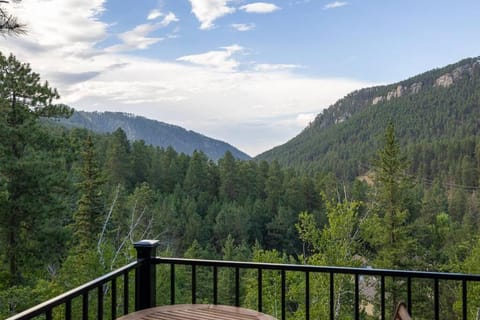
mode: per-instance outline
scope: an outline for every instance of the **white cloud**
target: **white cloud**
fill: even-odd
[[[148,35],[157,30],[161,28],[166,27],[172,23],[179,21],[175,14],[170,11],[160,22],[143,24],[137,26],[133,29],[125,32],[118,35],[118,38],[123,42],[120,44],[114,45],[107,48],[105,50],[110,52],[114,52],[136,50],[143,50],[148,48],[152,45],[165,39],[165,37],[148,37]],[[166,36],[168,38],[172,38],[175,36],[171,34]]]
[[[231,0],[189,0],[191,4],[192,8],[192,12],[197,18],[201,23],[200,29],[205,30],[210,29],[214,27],[214,21],[226,15],[234,12],[235,8],[227,6]]]
[[[147,20],[153,20],[158,18],[162,16],[163,16],[163,14],[160,10],[156,9],[155,9],[151,11],[150,12],[147,17]]]
[[[324,6],[324,10],[333,9],[345,6],[349,3],[348,2],[338,1],[334,1],[336,2],[329,3]]]
[[[163,40],[165,38],[159,37],[149,37],[147,35],[163,26],[162,23],[156,23],[154,24],[142,24],[137,26],[133,29],[125,32],[118,35],[118,38],[122,40],[122,44],[116,45],[106,48],[106,51],[113,52],[125,51],[132,50],[141,50],[146,49],[152,45],[158,42]]]
[[[305,127],[309,125],[315,119],[316,115],[315,113],[301,113],[297,115],[296,120],[299,126]]]
[[[51,46],[59,47],[66,51],[73,49],[86,48],[90,46],[90,43],[100,41],[106,37],[106,24],[98,20],[98,16],[104,11],[104,6],[105,0],[87,0],[83,1],[73,0],[52,0],[48,1],[32,0],[24,0],[16,5],[14,12],[21,22],[27,24],[27,29],[28,33],[20,38],[14,40],[8,39],[8,42],[22,42],[26,43],[30,42],[42,47]]]
[[[161,21],[161,25],[164,27],[165,27],[174,22],[178,22],[179,20],[174,13],[170,12],[164,17],[165,18]]]
[[[249,31],[255,29],[255,24],[251,23],[247,24],[232,24],[231,26],[238,31],[245,32],[245,31]]]
[[[241,6],[240,9],[248,13],[270,13],[279,10],[280,8],[274,4],[270,3],[260,2],[255,2],[257,3],[252,3],[245,5]]]
[[[231,72],[238,68],[239,62],[232,57],[234,54],[243,50],[242,46],[235,45],[224,47],[220,48],[223,50],[215,50],[200,54],[183,56],[178,58],[177,61],[188,62],[197,65],[213,68],[219,71]]]
[[[266,72],[271,72],[286,71],[290,71],[290,70],[299,68],[300,66],[292,64],[256,64],[254,65],[254,69],[255,71]]]

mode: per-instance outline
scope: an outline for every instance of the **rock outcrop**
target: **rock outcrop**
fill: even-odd
[[[480,60],[476,60],[459,66],[452,70],[441,75],[434,80],[432,85],[432,82],[426,84],[421,81],[415,82],[409,85],[404,83],[397,85],[394,89],[387,92],[386,95],[376,96],[371,100],[371,104],[375,105],[379,103],[401,97],[408,94],[418,94],[425,86],[429,86],[447,88],[455,84],[456,82],[469,77],[473,77],[476,69],[480,69]]]
[[[412,94],[416,94],[420,92],[420,91],[423,87],[423,83],[421,82],[417,82],[413,83],[410,87],[410,93]]]
[[[402,85],[398,85],[395,89],[387,93],[386,100],[389,101],[394,98],[398,98],[402,96],[404,92],[404,88]]]
[[[452,71],[444,74],[437,78],[435,82],[434,87],[442,87],[447,88],[454,84],[457,81],[462,79],[466,77],[472,77],[476,68],[480,68],[480,61],[478,60],[470,64],[462,65],[456,68]]]
[[[451,86],[454,82],[454,80],[451,74],[450,73],[446,73],[448,74],[445,74],[436,79],[434,86],[437,87],[442,87],[447,88]]]

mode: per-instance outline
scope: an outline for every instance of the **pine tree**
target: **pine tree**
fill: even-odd
[[[4,181],[4,192],[8,199],[5,205],[0,208],[0,228],[3,244],[5,251],[11,285],[22,281],[22,273],[18,260],[22,256],[21,251],[25,249],[32,232],[41,233],[41,230],[28,230],[37,227],[35,220],[41,221],[40,216],[50,209],[50,214],[65,209],[56,207],[53,199],[58,192],[59,186],[53,186],[58,182],[59,176],[54,170],[61,172],[47,154],[52,146],[48,144],[51,137],[41,129],[37,121],[39,117],[68,117],[73,112],[67,106],[53,103],[59,96],[56,90],[49,87],[47,82],[42,84],[39,75],[33,72],[28,64],[19,62],[12,54],[8,58],[0,53],[0,132],[0,176]]]
[[[197,199],[201,193],[208,189],[207,185],[208,181],[208,159],[206,155],[202,152],[194,151],[190,159],[189,166],[186,172],[184,183],[184,189],[192,198]]]
[[[408,191],[412,186],[406,173],[407,163],[401,154],[399,145],[395,137],[395,128],[391,121],[385,132],[384,146],[378,151],[378,157],[375,162],[374,191],[373,201],[370,216],[366,220],[362,232],[365,240],[374,251],[374,267],[397,269],[409,269],[415,261],[416,240],[412,235],[411,225],[407,223],[410,217]],[[400,282],[396,282],[394,277],[390,293],[392,310],[398,302],[398,298],[403,289]]]
[[[81,172],[82,176],[82,180],[79,185],[81,196],[78,204],[78,208],[74,215],[74,240],[80,250],[84,250],[91,248],[97,238],[100,229],[104,211],[101,195],[100,187],[102,183],[100,176],[98,165],[95,158],[94,145],[90,135],[85,142],[85,148],[82,154],[83,162],[83,166]]]
[[[400,153],[400,148],[395,136],[394,124],[390,122],[385,133],[385,143],[383,148],[379,150],[375,170],[375,180],[376,194],[374,206],[374,210],[381,222],[382,230],[377,230],[378,236],[378,258],[381,266],[389,268],[406,268],[411,261],[409,258],[413,252],[409,252],[412,247],[414,240],[409,239],[409,231],[406,224],[410,213],[407,207],[406,191],[411,187],[408,177],[406,173],[407,163]]]
[[[239,189],[239,183],[238,168],[237,163],[231,152],[227,151],[222,159],[219,160],[220,186],[220,191],[219,193],[221,198],[227,201],[233,201],[238,200],[240,190]]]
[[[132,168],[133,170],[131,155],[131,147],[127,137],[125,131],[119,128],[113,132],[110,143],[106,152],[106,160],[105,169],[107,173],[108,180],[111,185],[115,186],[119,184],[123,185],[129,191],[131,187],[131,179],[133,175]]]

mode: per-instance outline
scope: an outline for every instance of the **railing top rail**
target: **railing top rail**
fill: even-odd
[[[42,314],[56,306],[60,305],[65,302],[93,289],[111,280],[116,277],[129,271],[137,267],[140,263],[139,261],[135,261],[131,263],[93,280],[69,291],[33,307],[6,319],[9,320],[13,320],[28,319]]]
[[[173,258],[157,257],[152,261],[157,264],[168,264],[191,265],[207,266],[228,267],[236,267],[248,269],[282,270],[289,271],[328,273],[373,276],[401,277],[410,278],[424,278],[433,279],[454,280],[459,281],[463,280],[470,281],[480,281],[480,275],[472,274],[438,272],[383,269],[364,268],[342,267],[303,265],[268,263],[248,262],[213,260],[193,259]]]

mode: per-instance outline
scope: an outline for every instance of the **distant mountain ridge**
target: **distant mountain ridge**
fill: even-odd
[[[439,68],[423,73],[400,82],[388,85],[366,88],[354,91],[338,101],[315,118],[313,125],[318,125],[323,128],[333,124],[341,123],[356,113],[371,105],[386,103],[393,99],[417,94],[424,90],[434,88],[448,88],[463,79],[468,79],[473,77],[480,69],[480,57],[478,58],[469,58],[443,68]]]
[[[64,120],[60,120],[61,124],[67,127],[81,127],[99,133],[107,133],[112,132],[119,128],[124,130],[129,140],[143,140],[147,144],[166,148],[169,146],[173,147],[177,152],[188,154],[192,154],[194,150],[202,151],[211,159],[216,161],[222,157],[226,151],[230,151],[234,157],[245,160],[250,159],[250,156],[225,142],[210,138],[196,132],[187,130],[181,127],[127,113],[113,112],[95,112],[75,111],[71,118]]]
[[[346,179],[352,179],[368,170],[378,148],[382,141],[384,131],[388,121],[393,121],[396,128],[396,135],[404,151],[408,154],[409,158],[421,167],[414,169],[424,176],[432,176],[436,169],[439,174],[446,174],[446,171],[455,172],[454,162],[462,163],[462,157],[477,158],[480,165],[480,58],[468,58],[454,64],[432,70],[393,84],[362,89],[353,92],[341,99],[318,115],[313,122],[298,135],[283,145],[276,147],[257,156],[257,160],[277,161],[283,165],[313,172],[333,173]],[[439,165],[448,158],[451,163],[447,168]],[[454,148],[455,144],[460,147],[446,156],[447,150]],[[418,157],[427,159],[420,163]],[[479,145],[479,150],[475,151],[475,145]]]

